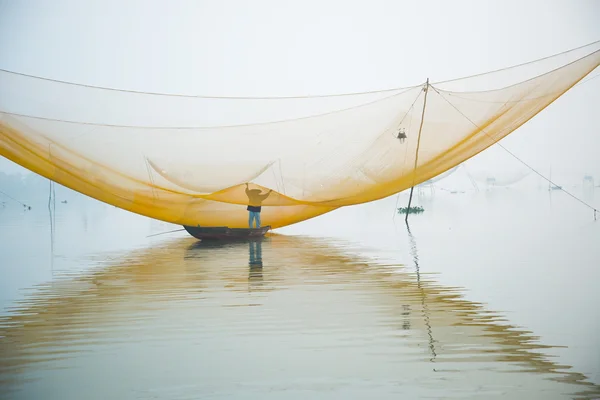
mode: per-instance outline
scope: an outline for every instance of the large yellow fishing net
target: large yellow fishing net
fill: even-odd
[[[468,78],[366,93],[278,98],[240,98],[148,93],[102,88],[51,80],[0,70],[0,155],[58,183],[109,204],[156,219],[184,225],[248,227],[247,190],[273,191],[262,202],[262,224],[280,227],[308,219],[341,207],[381,199],[431,179],[479,153],[518,128],[580,81],[600,64],[599,42],[530,63]]]

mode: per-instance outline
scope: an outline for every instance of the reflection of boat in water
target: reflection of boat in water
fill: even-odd
[[[62,380],[95,379],[89,371],[107,362],[112,367],[105,373],[119,377],[127,374],[127,381],[113,387],[130,390],[132,386],[154,388],[176,382],[183,391],[193,381],[195,396],[224,393],[232,387],[262,391],[261,381],[268,373],[267,385],[276,380],[294,389],[299,375],[311,384],[324,377],[334,382],[359,376],[379,383],[396,382],[399,375],[408,381],[427,382],[434,361],[436,374],[451,374],[437,390],[461,390],[477,381],[481,390],[499,388],[510,398],[530,398],[561,393],[568,398],[595,398],[600,389],[543,353],[545,348],[532,333],[508,324],[502,316],[462,297],[456,288],[443,287],[410,267],[383,265],[345,251],[346,242],[329,242],[318,239],[272,235],[267,240],[228,242],[224,241],[198,242],[188,238],[169,241],[152,248],[132,252],[120,262],[63,282],[54,282],[21,305],[15,314],[0,320],[0,384],[13,389],[31,377],[24,390],[45,390]],[[98,385],[97,396],[107,398],[122,397],[111,385]],[[61,391],[96,383],[84,381],[74,385],[61,385]],[[73,398],[54,391],[44,398]],[[118,362],[110,361],[109,352],[119,356]],[[426,382],[417,388],[429,394]],[[210,385],[217,380],[224,386]],[[280,365],[288,365],[282,373]]]
[[[271,228],[269,225],[258,228],[240,228],[218,227],[200,227],[186,226],[184,225],[185,230],[194,237],[201,240],[242,240],[250,238],[255,238],[264,236]]]

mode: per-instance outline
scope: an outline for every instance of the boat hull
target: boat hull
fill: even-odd
[[[271,229],[270,225],[258,228],[240,228],[218,227],[199,227],[187,226],[183,225],[184,229],[192,236],[200,240],[243,240],[262,237]]]

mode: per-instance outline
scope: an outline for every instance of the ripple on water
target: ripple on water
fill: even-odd
[[[600,393],[597,386],[585,382],[584,377],[552,362],[534,335],[510,325],[503,316],[464,299],[460,289],[437,285],[433,275],[424,275],[413,265],[392,265],[360,257],[345,243],[308,238],[274,235],[260,242],[208,246],[187,238],[168,241],[152,248],[136,250],[116,262],[108,262],[90,272],[71,274],[37,289],[12,309],[10,314],[0,319],[1,381],[4,393],[15,399],[194,398],[303,398],[310,396],[333,398],[390,398],[400,394],[434,398],[569,398],[578,393],[582,398],[592,398]]]

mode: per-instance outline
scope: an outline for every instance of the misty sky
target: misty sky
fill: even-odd
[[[600,39],[600,1],[584,1],[322,1],[133,1],[16,1],[0,0],[0,68],[68,81],[119,88],[174,93],[221,95],[275,95],[318,94],[361,91],[419,84],[428,78],[437,81],[488,71],[550,55]],[[600,179],[600,125],[596,115],[600,109],[599,78],[572,90],[505,140],[506,146],[540,168],[576,173],[593,173]],[[507,170],[522,168],[514,161],[490,151],[487,157],[494,167]],[[0,159],[0,171],[13,172],[20,169],[6,159]]]

